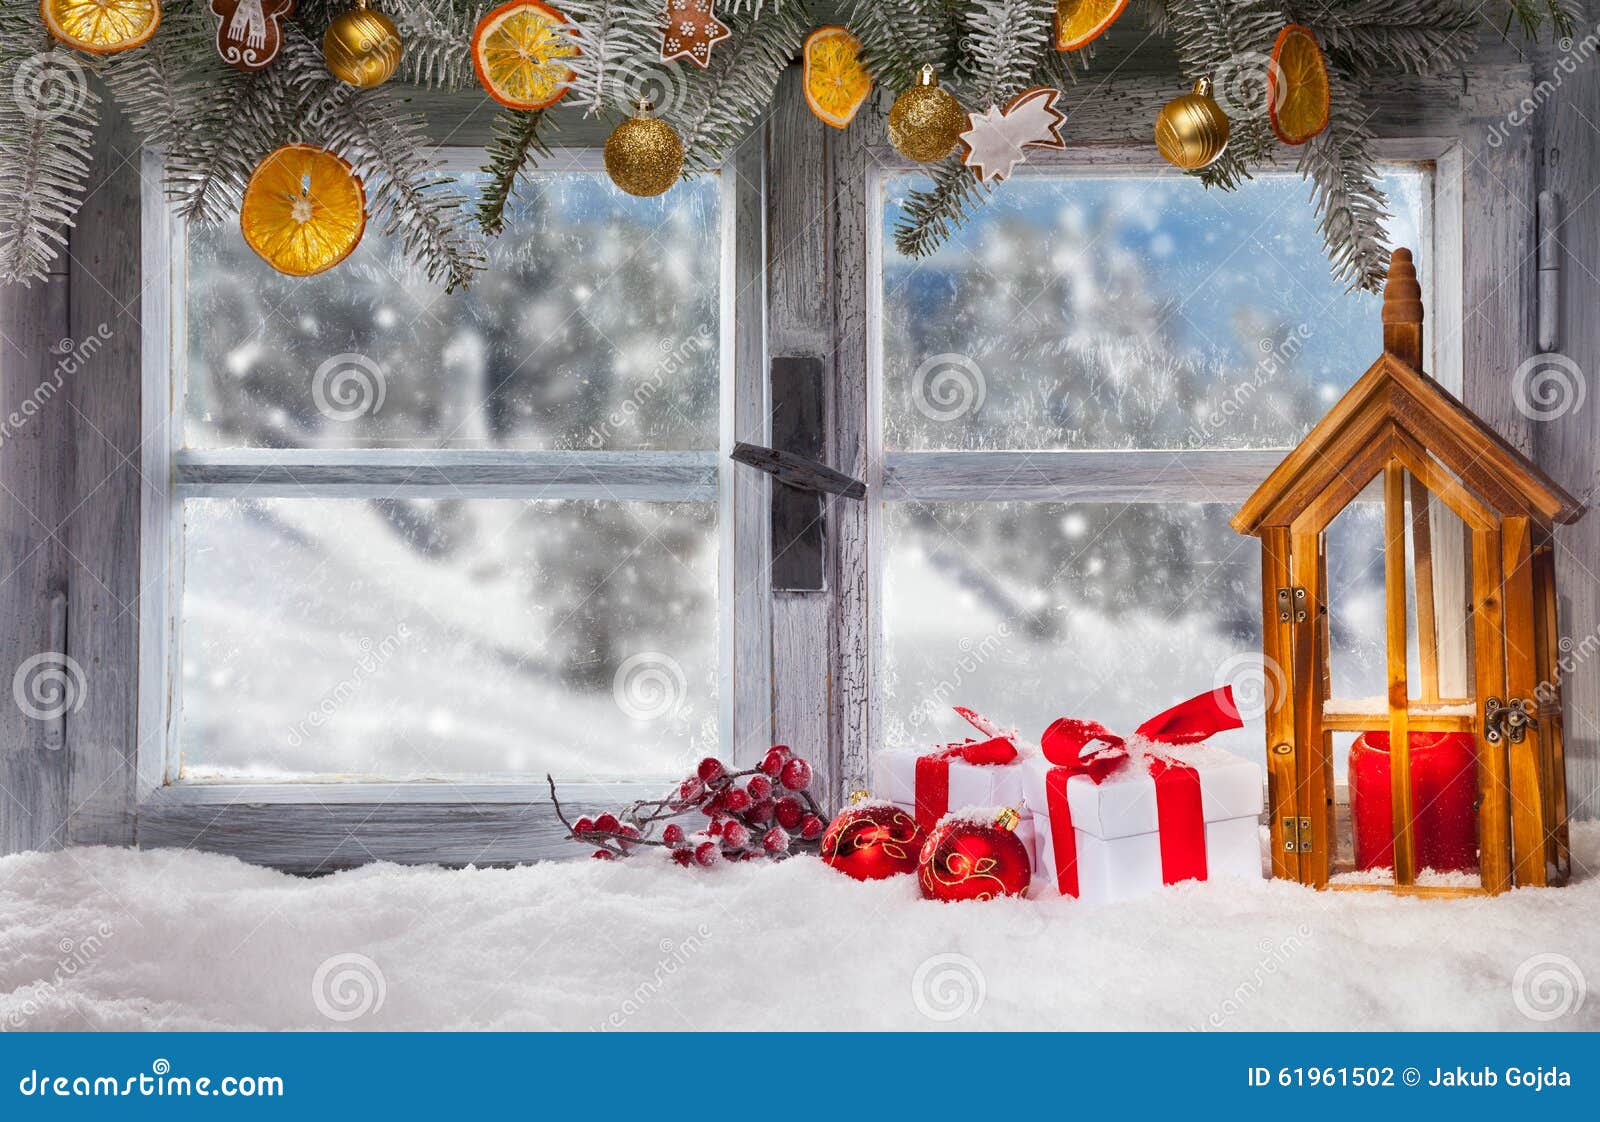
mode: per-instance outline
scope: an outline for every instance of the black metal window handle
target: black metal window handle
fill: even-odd
[[[788,486],[814,493],[836,495],[855,500],[864,500],[867,492],[865,483],[808,457],[744,442],[737,442],[731,454],[730,459],[763,471]]]

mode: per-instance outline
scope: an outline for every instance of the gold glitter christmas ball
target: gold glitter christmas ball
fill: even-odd
[[[333,18],[324,36],[323,49],[326,64],[330,73],[343,82],[359,88],[375,87],[389,80],[397,70],[403,54],[403,42],[396,26],[388,17],[368,5],[368,0],[356,0],[355,6]]]
[[[1227,146],[1230,130],[1229,119],[1210,95],[1210,79],[1202,78],[1196,84],[1193,91],[1170,101],[1159,111],[1155,126],[1155,142],[1162,156],[1172,164],[1184,170],[1196,170],[1206,167],[1220,157]]]
[[[662,194],[677,182],[683,171],[685,154],[681,138],[668,122],[647,115],[649,107],[645,104],[636,115],[618,126],[607,140],[604,150],[605,167],[612,181],[625,192],[640,197],[652,197]]]
[[[967,117],[956,98],[939,86],[933,67],[924,65],[917,83],[902,93],[891,108],[888,118],[889,139],[897,151],[910,159],[925,163],[942,160],[954,151],[961,133],[967,128]]]

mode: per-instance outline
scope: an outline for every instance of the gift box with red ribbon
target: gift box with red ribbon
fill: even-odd
[[[967,708],[955,707],[955,711],[983,736],[927,749],[886,749],[876,754],[873,769],[873,794],[888,800],[914,816],[924,831],[930,831],[948,813],[976,808],[1012,808],[1022,817],[1015,832],[1034,859],[1034,824],[1024,804],[1021,759],[1014,731],[1002,727]]]
[[[1024,763],[1024,797],[1033,815],[1036,837],[1036,884],[1090,902],[1121,901],[1180,881],[1263,876],[1259,820],[1263,804],[1263,773],[1257,764],[1201,743],[1215,733],[1242,726],[1229,686],[1186,701],[1139,726],[1127,739],[1094,722],[1063,718],[1053,723],[1042,737],[1043,758]]]

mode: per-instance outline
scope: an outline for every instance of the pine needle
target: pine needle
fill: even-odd
[[[496,117],[493,139],[487,147],[488,162],[482,169],[489,178],[482,191],[477,213],[478,224],[487,236],[497,236],[504,232],[506,208],[515,191],[516,180],[537,156],[549,156],[549,149],[540,136],[541,127],[555,127],[542,110],[524,111],[505,109]]]

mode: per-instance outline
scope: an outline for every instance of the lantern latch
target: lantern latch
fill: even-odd
[[[1280,587],[1275,591],[1280,622],[1304,623],[1307,618],[1307,596],[1304,587]]]
[[[1310,817],[1284,817],[1283,825],[1284,848],[1286,852],[1311,852],[1313,848],[1312,841],[1312,821]]]
[[[1533,703],[1519,698],[1513,698],[1506,701],[1492,696],[1486,701],[1484,719],[1484,736],[1489,743],[1498,744],[1505,742],[1519,744],[1523,742],[1528,728],[1537,728],[1539,723]]]

